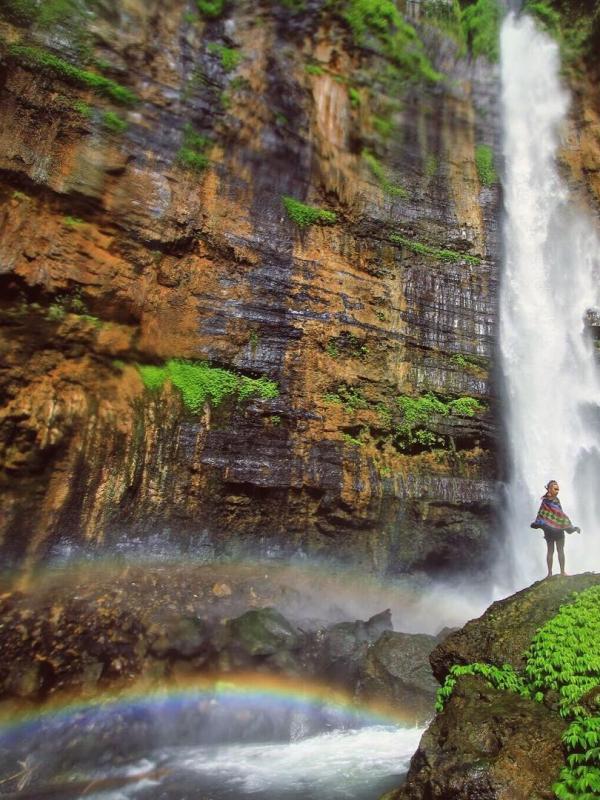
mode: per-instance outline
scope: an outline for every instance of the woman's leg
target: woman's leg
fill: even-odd
[[[553,557],[554,551],[554,541],[547,541],[547,561],[548,577],[552,576]]]
[[[564,545],[564,541],[558,541],[556,544],[557,552],[561,575],[565,575],[565,562]]]

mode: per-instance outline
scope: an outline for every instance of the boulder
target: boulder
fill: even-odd
[[[418,750],[412,759],[405,786],[389,795],[389,800],[526,800],[554,800],[552,785],[558,778],[564,759],[561,736],[567,724],[543,705],[514,694],[493,689],[481,677],[463,676],[458,680],[453,693],[442,713],[438,714],[422,738]]]
[[[537,629],[558,612],[559,608],[574,592],[578,592],[600,583],[600,575],[589,573],[543,580],[509,597],[492,604],[481,617],[469,622],[461,629],[451,634],[432,651],[430,660],[434,675],[441,683],[453,665],[482,661],[500,666],[509,662],[517,671],[524,666],[523,656]]]
[[[281,614],[273,608],[251,609],[228,623],[228,631],[232,642],[250,656],[271,656],[281,651],[289,651],[297,649],[301,643],[301,637],[299,631]]]
[[[428,660],[429,655],[437,640],[434,636],[422,634],[409,634],[390,631],[385,631],[373,645],[369,646],[360,664],[360,673],[357,688],[357,694],[361,699],[381,701],[385,699],[401,709],[410,718],[415,722],[423,722],[432,716],[437,688]]]

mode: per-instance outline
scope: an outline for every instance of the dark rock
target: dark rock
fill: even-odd
[[[390,800],[527,800],[553,800],[552,784],[557,780],[564,758],[561,737],[567,723],[542,705],[513,694],[495,690],[479,677],[465,676],[458,680],[454,691],[443,712],[439,714],[423,736],[417,751],[413,757],[405,786],[390,796]]]
[[[559,608],[572,593],[600,583],[600,575],[586,573],[581,575],[554,578],[541,581],[505,599],[493,603],[480,618],[470,621],[461,629],[453,633],[431,653],[430,661],[435,677],[442,683],[452,665],[483,661],[498,665],[509,663],[516,669],[521,669],[524,665],[523,655],[537,629],[557,613]]]
[[[270,656],[282,651],[294,650],[299,647],[301,640],[298,630],[291,625],[280,613],[273,608],[264,608],[262,609],[252,609],[239,617],[230,621],[228,625],[230,635],[235,644],[251,656]]]
[[[376,700],[386,699],[417,720],[422,721],[432,716],[437,686],[428,663],[428,657],[436,641],[435,637],[423,634],[408,634],[389,631],[385,631],[377,641],[369,647],[360,664],[360,676],[356,693],[363,699]]]
[[[180,617],[165,624],[163,632],[151,643],[150,652],[158,658],[163,658],[167,656],[173,656],[183,658],[190,658],[199,654],[208,643],[208,629],[205,622],[195,617]]]

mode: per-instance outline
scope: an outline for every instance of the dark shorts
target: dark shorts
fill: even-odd
[[[549,528],[543,528],[545,541],[549,543],[564,544],[565,538],[565,534],[563,530],[556,530]]]

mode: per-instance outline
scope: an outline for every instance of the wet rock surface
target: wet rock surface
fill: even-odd
[[[458,57],[454,43],[426,25],[419,35],[448,80],[436,84],[384,83],[390,63],[354,43],[344,20],[314,2],[298,14],[284,4],[228,4],[220,19],[204,20],[179,1],[169,5],[132,1],[125,12],[117,3],[95,4],[84,38],[99,70],[140,98],[134,106],[122,106],[49,70],[35,69],[12,45],[37,46],[70,63],[79,62],[72,30],[28,28],[9,15],[1,18],[3,70],[0,90],[1,304],[0,313],[0,481],[5,500],[0,518],[0,550],[4,559],[27,570],[65,547],[91,548],[152,535],[185,551],[332,554],[376,572],[453,572],[465,561],[485,566],[494,519],[497,423],[492,379],[496,311],[499,187],[479,184],[474,149],[481,141],[498,149],[497,75],[491,66]],[[235,372],[277,381],[280,397],[185,410],[177,389],[147,390],[135,364],[161,365],[168,358],[202,359]],[[422,443],[398,438],[398,395],[420,396],[432,390],[448,401],[468,394],[482,403],[474,416],[451,413],[429,419]],[[288,195],[338,214],[336,224],[300,229],[286,216],[281,197]],[[202,170],[188,169],[183,162],[190,129],[196,138]],[[231,70],[221,57],[232,50],[235,65]]]
[[[93,584],[89,574],[79,581],[71,575],[64,580],[47,578],[45,584],[27,591],[6,591],[0,598],[0,712],[13,713],[22,704],[42,707],[62,696],[89,698],[143,684],[149,689],[223,675],[258,675],[300,679],[328,685],[360,705],[372,703],[415,723],[430,718],[436,689],[427,658],[436,637],[394,633],[389,609],[362,621],[330,623],[304,617],[298,612],[288,618],[272,604],[280,602],[288,614],[307,605],[300,589],[291,591],[285,578],[261,574],[265,567],[232,572],[223,567],[223,578],[216,580],[217,568],[127,568],[120,574],[96,575]],[[268,714],[260,714],[247,722],[254,732],[261,730],[268,736]],[[228,595],[217,595],[226,578],[233,587]]]
[[[442,712],[438,712],[424,735],[412,760],[406,784],[396,792],[385,795],[387,800],[550,800],[555,796],[552,789],[565,762],[565,751],[561,737],[568,724],[559,714],[557,705],[548,694],[544,703],[538,703],[514,693],[497,690],[479,676],[465,675],[458,678],[456,685]],[[576,593],[600,584],[600,575],[587,573],[570,577],[557,577],[545,580],[494,604],[478,619],[470,621],[461,629],[451,633],[431,652],[430,660],[436,677],[441,683],[453,665],[480,662],[496,665],[510,664],[518,671],[524,666],[523,655],[535,632],[558,612],[560,606]]]

